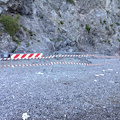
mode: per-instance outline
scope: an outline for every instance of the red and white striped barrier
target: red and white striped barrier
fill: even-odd
[[[27,67],[40,66],[54,65],[57,64],[62,64],[65,65],[63,64],[68,65],[78,65],[91,66],[95,66],[109,64],[113,64],[111,63],[105,63],[95,64],[81,63],[65,62],[51,62],[51,63],[37,64],[24,64],[10,65],[4,65],[0,66],[0,68],[5,67]]]
[[[41,53],[33,53],[29,54],[11,54],[10,58],[0,58],[0,61],[9,60],[13,60],[28,59],[47,59],[56,58],[60,58],[75,57],[92,57],[107,58],[120,58],[119,56],[101,56],[88,54],[84,55],[52,55],[47,57],[43,57],[43,54]]]
[[[67,62],[51,62],[52,65],[57,64],[62,64],[75,65],[88,65],[88,63],[79,63]]]
[[[35,66],[44,66],[49,65],[62,64],[75,65],[86,65],[87,66],[89,64],[85,63],[80,63],[66,62],[50,62],[52,63],[39,64],[24,64],[10,65],[4,65],[0,66],[1,68],[4,67],[23,67],[32,66],[30,67]]]
[[[47,57],[43,57],[31,58],[26,58],[29,59],[48,59],[53,58],[53,56],[49,56]],[[1,61],[14,60],[21,60],[21,58],[12,59],[10,58],[1,58],[0,61]],[[24,60],[26,59],[25,57]]]
[[[30,54],[11,54],[11,59],[31,59],[40,58],[44,55],[41,53],[32,53]]]
[[[55,57],[88,57],[88,55],[52,55]]]
[[[86,57],[89,55],[52,55],[47,57],[43,57],[43,54],[41,53],[35,53],[33,54],[11,54],[11,58],[1,58],[0,61],[9,60],[14,60],[27,59],[48,59],[58,57],[58,58],[63,57]]]

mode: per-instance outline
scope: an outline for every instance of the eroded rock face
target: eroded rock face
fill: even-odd
[[[0,4],[5,4],[10,0],[0,0]]]
[[[51,51],[59,50],[60,51],[81,51],[92,52],[97,51],[102,53],[111,54],[118,52],[118,48],[120,43],[120,38],[119,34],[120,30],[120,24],[119,26],[120,20],[120,9],[119,4],[120,6],[120,1],[118,0],[110,1],[112,0],[78,0],[74,0],[75,4],[75,5],[66,2],[66,0],[25,0],[8,0],[4,1],[0,0],[1,5],[0,6],[0,14],[3,13],[15,14],[19,13],[21,16],[20,24],[21,24],[27,28],[27,31],[22,29],[21,27],[22,34],[21,32],[17,33],[17,35],[21,42],[21,45],[20,45],[16,48],[14,52],[30,52]],[[31,36],[28,31],[34,31],[32,32],[36,34],[35,36]],[[0,47],[1,50],[5,52],[4,48]],[[9,53],[12,50],[8,50]],[[16,45],[15,41],[13,43]],[[29,46],[27,45],[29,42]]]
[[[31,15],[33,12],[32,5],[34,0],[16,0],[18,1],[14,0],[11,0],[8,5],[8,11],[12,13],[20,13],[22,15]]]

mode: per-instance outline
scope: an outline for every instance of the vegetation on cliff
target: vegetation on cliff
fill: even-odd
[[[15,15],[17,16],[15,17],[8,15],[2,14],[0,17],[0,23],[2,23],[3,24],[5,29],[8,34],[11,34],[9,35],[13,37],[18,30],[19,28],[18,21],[19,23],[20,15],[19,14]]]

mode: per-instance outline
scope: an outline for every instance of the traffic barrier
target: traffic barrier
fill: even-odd
[[[15,60],[20,60],[33,59],[49,59],[54,57],[52,56],[48,56],[50,57],[43,57],[31,58],[22,58],[24,59],[18,58],[13,59],[9,58],[1,58],[0,61],[4,61]]]
[[[62,64],[75,65],[89,65],[86,63],[80,63],[66,62],[51,62],[51,63],[37,64],[24,64],[10,65],[4,65],[0,66],[1,67],[25,67],[32,66],[30,67],[35,66],[44,66],[49,65]]]
[[[40,58],[44,55],[41,53],[31,53],[29,54],[11,54],[11,59],[31,59]]]
[[[0,66],[1,68],[4,67],[28,67],[41,66],[54,65],[58,64],[62,64],[65,65],[63,64],[70,65],[80,65],[84,66],[82,65],[87,66],[95,66],[109,64],[113,64],[111,63],[105,63],[95,64],[81,63],[67,62],[53,62],[49,63],[37,64],[24,64],[10,65],[4,65]]]
[[[9,60],[14,60],[29,59],[45,59],[58,58],[62,58],[77,57],[92,57],[107,58],[118,58],[115,56],[102,56],[89,54],[83,55],[61,55],[63,54],[59,55],[53,55],[45,57],[43,57],[43,53],[32,53],[28,54],[10,54],[10,58],[0,58],[0,61]],[[105,63],[95,64],[81,63],[66,62],[52,62],[48,64],[28,64],[14,65],[1,65],[0,67],[10,67],[25,66],[39,66],[50,65],[59,64],[63,64],[78,65],[84,65],[89,66],[87,65],[92,66],[101,65],[110,64],[112,63]]]
[[[120,56],[101,56],[89,54],[83,55],[52,55],[47,57],[43,57],[43,54],[41,53],[32,53],[28,54],[12,54],[11,53],[10,58],[0,58],[0,61],[17,60],[19,60],[24,59],[22,60],[29,59],[44,59],[59,58],[65,58],[69,57],[67,58],[72,57],[91,57],[106,58],[110,58],[108,59],[113,58],[111,59],[116,58],[120,58]]]
[[[52,55],[47,57],[43,57],[43,54],[41,53],[36,53],[35,55],[31,54],[11,54],[11,58],[1,58],[0,61],[6,61],[11,60],[15,60],[28,59],[45,59],[56,58],[60,58],[63,57],[61,58],[66,57],[86,57],[89,55]],[[38,55],[39,55],[39,56],[38,57]],[[37,56],[37,57],[36,58],[36,56]]]
[[[55,57],[88,57],[88,55],[52,55]]]
[[[0,61],[3,61],[14,60],[27,59],[38,59],[42,58],[43,54],[41,53],[31,53],[29,54],[10,54],[10,57],[8,58],[4,57],[6,58],[0,58]]]

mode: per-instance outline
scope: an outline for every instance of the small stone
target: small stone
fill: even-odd
[[[107,106],[103,106],[104,110],[106,107]]]
[[[65,113],[64,115],[65,119],[67,116]]]
[[[94,82],[97,82],[97,80],[94,80]]]
[[[114,83],[116,82],[113,81],[108,81],[113,84]]]
[[[13,100],[15,98],[14,94],[13,96],[12,94]]]
[[[99,74],[100,76],[104,76],[104,74]]]
[[[36,74],[44,75],[42,74],[44,73],[39,72],[37,73]]]
[[[97,77],[100,75],[95,75]]]
[[[108,69],[108,71],[113,71],[113,69]]]
[[[23,113],[22,118],[23,120],[27,120],[30,116],[26,113]]]

